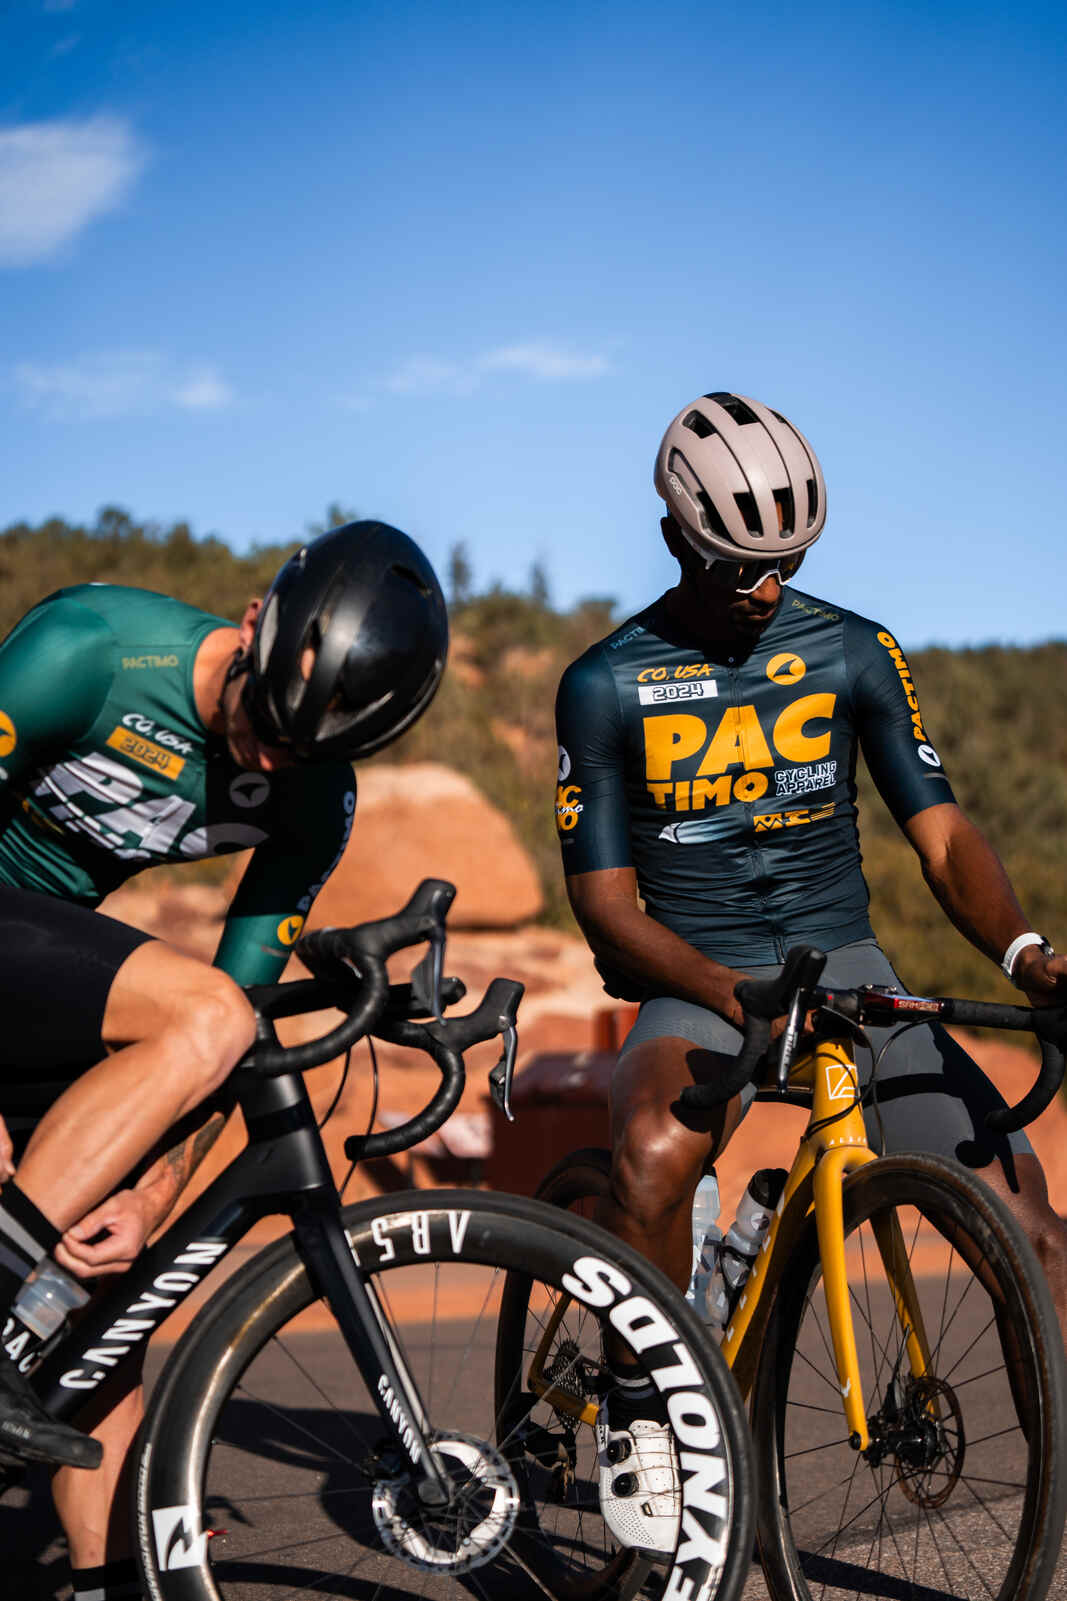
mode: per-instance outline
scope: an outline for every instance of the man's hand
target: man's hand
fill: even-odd
[[[1013,983],[1022,990],[1034,1007],[1041,1007],[1067,1002],[1067,955],[1046,956],[1039,945],[1025,946],[1015,960],[1012,976]]]
[[[79,1278],[86,1279],[128,1270],[160,1220],[158,1207],[150,1194],[142,1190],[125,1190],[117,1192],[91,1211],[64,1234],[54,1253],[57,1263]]]
[[[13,1142],[2,1117],[0,1117],[0,1184],[13,1176],[15,1169],[13,1158]]]

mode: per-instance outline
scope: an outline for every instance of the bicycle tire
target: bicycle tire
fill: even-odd
[[[213,1296],[173,1351],[153,1391],[143,1433],[136,1489],[136,1518],[144,1582],[155,1601],[267,1601],[304,1596],[390,1601],[409,1596],[487,1601],[565,1600],[588,1569],[598,1573],[607,1558],[589,1459],[570,1461],[568,1473],[539,1462],[517,1438],[498,1437],[490,1369],[496,1347],[499,1291],[509,1272],[524,1271],[554,1296],[577,1264],[596,1262],[613,1287],[601,1314],[645,1308],[671,1338],[650,1346],[644,1359],[652,1370],[681,1364],[688,1373],[676,1420],[683,1470],[683,1531],[673,1560],[638,1571],[628,1595],[690,1594],[735,1601],[747,1571],[754,1519],[749,1437],[735,1387],[681,1301],[650,1265],[589,1224],[523,1198],[462,1190],[413,1192],[344,1207],[343,1218],[356,1256],[377,1292],[418,1383],[438,1446],[451,1467],[464,1463],[464,1530],[426,1512],[378,1452],[382,1425],[325,1306],[317,1301],[289,1236],[259,1254]],[[337,1368],[327,1364],[326,1344],[343,1348]],[[593,1380],[577,1362],[574,1382]],[[720,1503],[707,1493],[719,1474]]]
[[[865,1166],[845,1181],[844,1205],[850,1291],[872,1445],[861,1456],[848,1440],[829,1340],[814,1221],[809,1221],[781,1281],[760,1356],[751,1409],[758,1478],[757,1533],[772,1601],[836,1601],[859,1594],[923,1598],[980,1596],[989,1601],[1041,1601],[1056,1566],[1064,1520],[1065,1481],[1056,1461],[1064,1438],[1063,1348],[1052,1302],[1036,1257],[1013,1217],[980,1180],[954,1162],[925,1153],[900,1153]],[[932,1359],[929,1373],[918,1383],[907,1368],[900,1322],[885,1283],[872,1226],[892,1216],[899,1220]]]
[[[526,1356],[525,1330],[529,1313],[531,1282],[525,1273],[508,1273],[502,1292],[494,1375],[495,1397],[498,1415],[506,1418],[508,1406],[521,1408],[527,1388],[519,1355]],[[539,1184],[535,1199],[592,1220],[598,1198],[607,1192],[610,1172],[610,1152],[601,1148],[588,1148],[567,1154]],[[561,1592],[561,1601],[607,1601],[639,1578],[640,1558],[624,1550],[605,1550],[603,1564],[577,1576]],[[567,1342],[579,1348],[588,1337],[579,1308],[560,1326],[557,1349]],[[555,1359],[554,1351],[549,1357],[549,1366]]]
[[[603,1147],[585,1147],[573,1151],[558,1161],[540,1182],[536,1191],[536,1198],[567,1209],[577,1215],[591,1217],[598,1201],[608,1194],[610,1186],[611,1152]]]

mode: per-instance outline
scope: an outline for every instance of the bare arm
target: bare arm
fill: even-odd
[[[163,1152],[143,1174],[134,1187],[155,1214],[153,1229],[159,1226],[170,1213],[191,1177],[214,1144],[226,1123],[228,1114],[209,1102],[192,1115],[199,1123],[188,1132],[189,1119],[184,1120],[178,1140]]]
[[[905,834],[918,855],[925,880],[948,917],[973,945],[998,965],[1013,939],[1032,927],[1020,905],[1001,861],[981,832],[955,804],[941,804],[920,812],[904,825]],[[1067,956],[1045,957],[1037,945],[1023,949],[1016,961],[1012,979],[1036,1005],[1067,997]]]
[[[672,931],[648,916],[638,905],[635,869],[625,866],[569,875],[565,881],[572,909],[596,958],[634,978],[640,983],[710,1009],[739,1026],[742,1013],[732,991],[743,974],[707,958]]]
[[[183,1189],[222,1131],[228,1114],[209,1103],[200,1108],[171,1133],[177,1140],[156,1158],[130,1189],[120,1190],[95,1207],[65,1233],[55,1253],[58,1262],[81,1277],[92,1277],[127,1269],[172,1210]]]

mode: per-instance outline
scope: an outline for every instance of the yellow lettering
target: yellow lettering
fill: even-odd
[[[706,731],[703,720],[687,713],[648,718],[644,719],[644,730],[646,761],[646,777],[649,782],[670,779],[672,765],[696,753],[703,743]]]
[[[738,777],[733,786],[733,794],[735,799],[745,802],[751,802],[760,798],[765,794],[768,787],[768,779],[766,774],[759,772],[746,772]]]
[[[815,719],[831,719],[837,695],[830,693],[801,697],[786,707],[776,720],[773,737],[776,748],[787,759],[800,763],[815,761],[826,756],[830,749],[831,738],[829,730],[817,737],[804,734],[804,726]]]
[[[14,749],[17,742],[17,737],[14,723],[6,713],[0,711],[0,756],[8,755]]]
[[[766,813],[764,814],[756,814],[753,819],[756,831],[770,831],[782,827],[784,820],[783,813]]]
[[[655,804],[661,807],[666,806],[668,796],[671,792],[672,786],[668,781],[663,783],[651,783],[646,786]]]
[[[698,777],[722,773],[734,765],[755,768],[773,766],[773,759],[753,706],[728,707],[718,726],[697,772]]]
[[[643,683],[651,681],[661,681],[667,678],[667,668],[662,667],[648,668],[641,671],[638,675],[638,682]]]
[[[682,780],[675,783],[674,804],[676,810],[685,811],[690,810],[690,781]]]
[[[707,803],[719,806],[727,804],[730,799],[731,782],[728,774],[724,774],[713,781],[703,778],[696,778],[692,784],[692,810],[702,810]]]

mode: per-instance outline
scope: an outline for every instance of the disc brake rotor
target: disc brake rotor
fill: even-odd
[[[383,1544],[395,1556],[419,1569],[462,1574],[492,1561],[508,1543],[520,1509],[519,1487],[504,1457],[486,1442],[459,1433],[429,1438],[433,1454],[450,1483],[451,1493],[447,1506],[427,1505],[407,1478],[377,1481],[372,1498],[372,1514]]]

